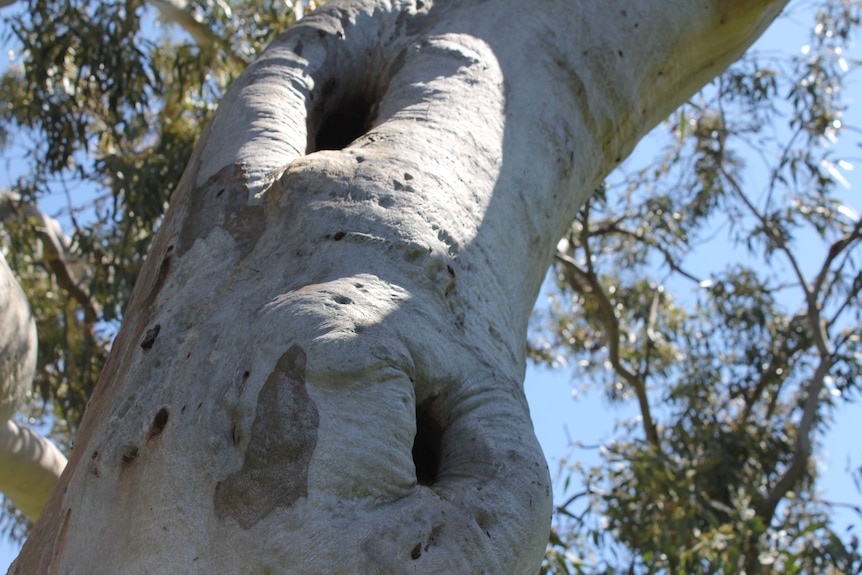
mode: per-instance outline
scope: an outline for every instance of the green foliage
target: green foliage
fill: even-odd
[[[601,465],[588,469],[576,466],[567,472],[567,486],[583,488],[560,506],[544,568],[548,573],[861,573],[862,561],[856,533],[838,534],[829,520],[833,504],[820,500],[817,492],[819,441],[841,404],[859,397],[862,369],[862,279],[862,218],[848,204],[837,143],[854,135],[844,123],[843,87],[856,64],[845,56],[860,22],[860,2],[830,0],[817,3],[812,14],[805,5],[790,17],[814,17],[810,42],[799,57],[750,54],[667,121],[667,153],[638,173],[610,179],[583,210],[560,246],[553,274],[557,286],[548,309],[536,318],[530,347],[534,359],[553,365],[575,365],[585,387],[598,386],[612,403],[635,401],[641,417],[622,424],[614,442],[601,448]],[[724,269],[700,265],[704,248],[727,257]]]

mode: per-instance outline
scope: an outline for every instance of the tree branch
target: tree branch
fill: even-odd
[[[187,2],[183,0],[147,0],[157,8],[164,19],[178,25],[186,31],[200,47],[214,46],[224,51],[231,64],[243,70],[249,63],[234,51],[227,40],[220,37],[200,21],[189,11]]]
[[[8,421],[0,427],[0,491],[34,522],[39,516],[67,462],[66,458],[53,443],[30,429],[19,426],[14,421]]]
[[[813,287],[814,293],[819,293],[822,286],[825,281],[832,264],[837,257],[855,242],[862,239],[862,217],[856,223],[852,230],[833,243],[830,247],[826,257],[816,278]]]
[[[774,403],[784,383],[788,379],[793,368],[792,359],[796,354],[810,346],[810,341],[784,337],[777,346],[773,341],[771,356],[768,366],[762,370],[759,378],[751,394],[745,398],[745,405],[739,417],[739,427],[742,428],[751,416],[756,405],[760,400],[767,387],[773,383],[777,383],[777,387],[773,392],[766,411],[770,414],[767,419],[771,419],[771,411],[774,407]],[[804,316],[796,316],[786,328],[789,332],[794,329],[793,322],[798,321]]]
[[[622,235],[625,235],[637,240],[658,251],[664,256],[665,262],[671,270],[696,283],[701,283],[700,279],[683,269],[676,263],[675,259],[669,250],[658,243],[645,236],[617,226],[615,222],[611,227],[607,228],[608,232],[618,233]]]
[[[801,420],[798,427],[793,460],[777,482],[769,491],[757,509],[757,514],[764,519],[764,524],[768,525],[771,521],[777,507],[781,500],[792,490],[807,468],[811,451],[810,434],[816,422],[819,404],[819,395],[823,388],[825,379],[832,365],[833,361],[831,357],[821,360],[806,388],[806,397]]]
[[[807,305],[806,314],[809,324],[809,329],[820,360],[815,372],[805,388],[805,401],[801,420],[798,427],[793,460],[777,482],[769,491],[758,507],[757,514],[764,519],[765,524],[769,524],[779,503],[796,484],[807,468],[811,451],[810,435],[817,420],[820,394],[823,388],[825,379],[834,363],[834,357],[827,330],[827,326],[821,317],[817,296],[833,260],[850,244],[859,232],[862,220],[859,221],[852,232],[833,244],[815,281],[813,287],[809,286],[795,257],[781,236],[776,232],[771,223],[750,201],[734,178],[721,166],[720,170],[735,193],[753,215],[757,218],[766,234],[786,256],[804,292]]]
[[[774,242],[781,252],[785,254],[800,284],[805,292],[810,307],[814,293],[809,286],[804,274],[794,255],[787,245],[783,238],[777,233],[771,223],[751,202],[733,175],[728,172],[723,164],[719,164],[719,170],[722,175],[730,185],[733,191],[751,213],[759,222],[769,238]]]
[[[557,251],[556,259],[567,267],[577,279],[587,286],[598,302],[602,317],[600,319],[607,332],[609,359],[615,372],[634,389],[642,415],[642,423],[647,441],[656,448],[660,447],[659,437],[653,420],[644,382],[641,378],[623,365],[620,358],[620,341],[619,324],[612,305],[599,281],[591,264],[591,255],[587,242],[587,236],[580,241],[584,248],[588,269],[583,271],[572,258]],[[586,225],[583,231],[584,236],[588,234]],[[580,289],[573,285],[573,289]]]
[[[70,251],[70,241],[63,235],[61,227],[56,220],[44,214],[34,206],[22,201],[13,194],[6,192],[0,192],[0,221],[8,217],[8,211],[20,213],[25,217],[37,221],[37,233],[42,243],[43,249],[43,259],[46,266],[54,275],[59,286],[65,290],[81,307],[84,313],[84,323],[87,337],[93,337],[96,323],[101,313],[101,309],[98,303],[91,295],[86,287],[78,279],[68,258]]]

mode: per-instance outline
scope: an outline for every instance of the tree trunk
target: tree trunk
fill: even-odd
[[[200,142],[154,243],[59,488],[10,572],[35,573],[535,574],[548,537],[552,486],[534,434],[522,388],[526,323],[556,241],[586,197],[646,131],[741,53],[779,11],[783,2],[756,0],[685,0],[514,2],[336,0],[280,37],[234,84]]]

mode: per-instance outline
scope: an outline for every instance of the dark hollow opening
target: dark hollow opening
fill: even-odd
[[[412,451],[413,460],[415,465],[417,481],[421,485],[429,486],[436,482],[439,473],[441,453],[441,447],[443,430],[430,416],[425,409],[417,408],[416,424],[417,430]]]
[[[147,435],[147,441],[151,440],[161,434],[167,424],[169,416],[169,412],[166,407],[162,407],[155,416]]]
[[[374,121],[373,106],[369,101],[361,98],[348,100],[330,113],[324,118],[316,134],[315,145],[315,150],[340,150],[347,146],[370,129]]]

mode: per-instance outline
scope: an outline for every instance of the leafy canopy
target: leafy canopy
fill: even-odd
[[[664,154],[633,174],[614,174],[583,209],[558,248],[549,305],[534,318],[530,353],[540,363],[573,365],[584,387],[599,387],[611,404],[635,403],[639,417],[621,424],[614,442],[602,447],[600,466],[564,470],[570,497],[560,505],[544,570],[555,573],[860,573],[862,565],[856,529],[839,533],[829,516],[843,506],[859,521],[862,507],[821,500],[817,487],[821,439],[842,404],[858,400],[862,373],[862,221],[857,193],[846,180],[848,144],[859,146],[858,132],[847,124],[845,88],[858,64],[849,55],[861,16],[859,2],[829,0],[794,4],[785,18],[811,23],[808,42],[797,55],[765,50],[751,52],[665,122]]]

